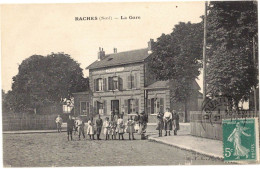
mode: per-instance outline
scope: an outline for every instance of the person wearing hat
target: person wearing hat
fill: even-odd
[[[73,128],[75,128],[75,124],[74,120],[73,120],[71,115],[69,115],[69,117],[67,121],[67,128],[68,142],[69,140],[69,135],[71,139],[72,140],[73,140],[72,137]]]
[[[171,113],[169,108],[167,108],[165,113],[164,114],[163,118],[164,122],[165,136],[167,136],[167,131],[169,134],[170,137],[170,132],[172,129],[172,113]]]
[[[175,135],[177,135],[177,131],[179,130],[179,116],[177,112],[178,111],[173,110],[173,118],[172,123],[174,134]]]
[[[140,114],[140,129],[141,139],[144,140],[145,138],[145,134],[147,126],[148,120],[148,118],[144,111],[143,110]]]
[[[96,124],[97,136],[97,140],[101,140],[100,137],[101,132],[103,124],[103,122],[100,116],[101,115],[98,115],[98,119],[96,120]]]
[[[164,127],[164,122],[163,118],[164,114],[162,112],[158,112],[157,117],[157,125],[156,130],[160,131],[159,132],[159,137],[162,137],[162,131]]]

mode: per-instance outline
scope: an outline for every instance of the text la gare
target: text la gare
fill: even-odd
[[[128,20],[126,19],[137,20],[142,18],[139,16],[127,16],[129,17],[125,16],[121,16],[121,20]]]

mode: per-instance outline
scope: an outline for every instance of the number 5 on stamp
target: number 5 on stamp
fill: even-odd
[[[258,119],[256,118],[249,118],[247,119],[228,119],[222,120],[223,140],[223,151],[224,161],[258,161],[259,159],[259,142]]]

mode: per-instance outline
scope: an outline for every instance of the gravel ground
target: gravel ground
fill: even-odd
[[[146,140],[140,140],[140,136],[136,135],[136,140],[128,140],[127,133],[124,136],[126,140],[111,140],[107,141],[103,140],[89,140],[89,138],[78,141],[77,136],[73,136],[75,141],[67,141],[66,132],[62,133],[49,133],[27,134],[3,134],[3,161],[5,167],[40,167],[63,166],[123,166],[136,165],[134,166],[143,165],[174,165],[207,164],[223,164],[222,160],[207,157],[166,145]],[[104,140],[104,134],[100,137]]]

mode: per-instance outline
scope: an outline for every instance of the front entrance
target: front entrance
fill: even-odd
[[[119,113],[119,100],[112,100],[111,103],[111,112],[113,112],[118,115]]]

